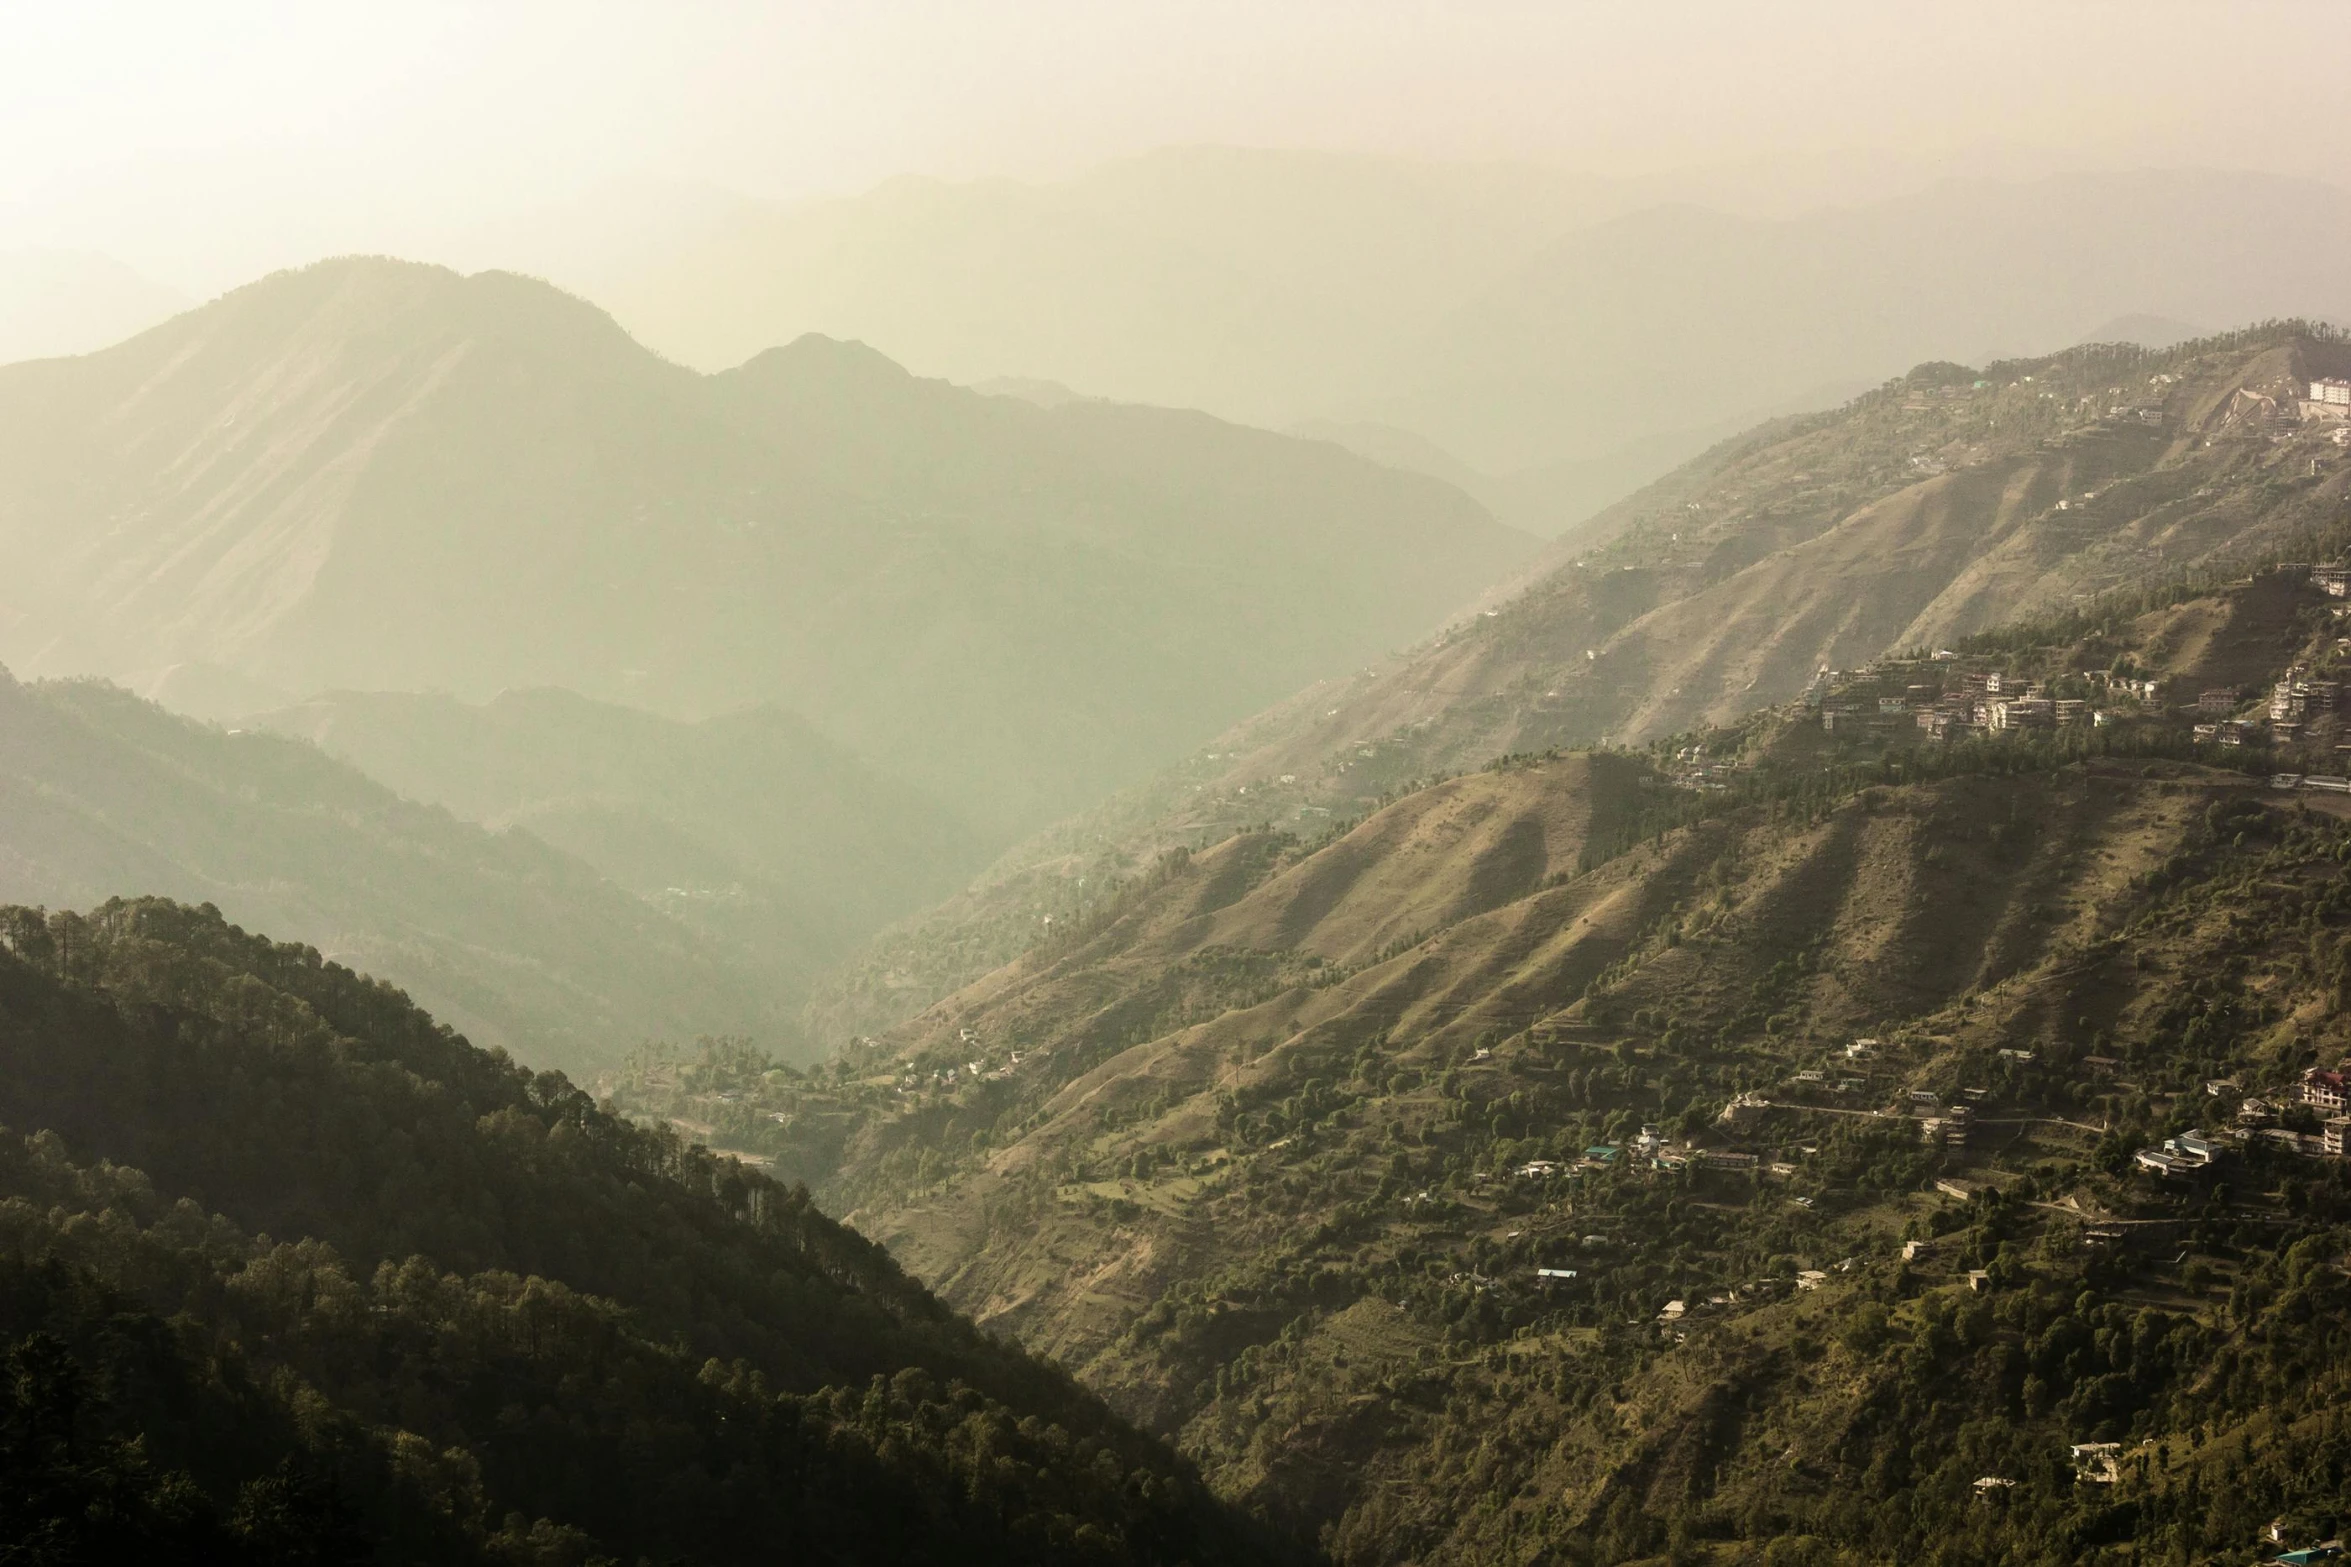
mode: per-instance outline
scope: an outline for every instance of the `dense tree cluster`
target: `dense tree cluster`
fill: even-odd
[[[300,949],[244,936],[206,909],[115,903],[88,916],[0,910],[0,1114],[22,1131],[0,1136],[0,1339],[11,1368],[0,1432],[13,1482],[0,1523],[23,1560],[120,1560],[124,1552],[242,1560],[861,1560],[1112,1563],[1253,1559],[1269,1550],[1220,1511],[1169,1452],[1121,1425],[1059,1373],[980,1335],[904,1278],[884,1254],[758,1173],[610,1116],[563,1080],[476,1050],[389,991]]]

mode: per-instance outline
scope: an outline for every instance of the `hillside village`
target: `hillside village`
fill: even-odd
[[[1955,740],[1971,734],[2009,734],[2078,727],[2185,726],[2195,740],[2229,747],[2260,746],[2299,760],[2325,761],[2351,751],[2342,741],[2338,704],[2344,667],[2351,662],[2351,635],[2338,635],[2287,666],[2265,690],[2219,684],[2186,691],[2119,658],[2114,666],[2023,677],[1987,666],[1997,661],[1940,650],[1924,658],[1886,658],[1851,672],[1821,669],[1802,701],[1827,733],[1861,733],[1886,742],[1907,725],[1933,740]],[[2275,591],[2310,599],[2304,585],[2333,602],[2324,607],[2340,622],[2351,616],[2351,564],[2280,566],[2267,573]],[[2295,775],[2295,786],[2351,790],[2340,776]]]

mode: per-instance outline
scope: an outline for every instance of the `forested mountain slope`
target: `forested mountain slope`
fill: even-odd
[[[1688,465],[1613,511],[1608,544],[1571,553],[1417,649],[1348,680],[1320,683],[1215,740],[1174,769],[1023,845],[951,905],[885,940],[821,1002],[820,1016],[868,1029],[1017,953],[1047,913],[1063,919],[1109,881],[1135,874],[1163,851],[1264,823],[1299,829],[1358,814],[1419,779],[1483,766],[1498,756],[1606,741],[1636,744],[1796,698],[1823,669],[1850,669],[1897,649],[1933,647],[2023,617],[2062,614],[2097,596],[2297,552],[2340,518],[2351,489],[2351,450],[2333,440],[2341,425],[2298,420],[2294,405],[2312,375],[2351,371],[2351,348],[2337,332],[2286,324],[2156,352],[2112,345],[1977,370],[1930,364],[1835,411],[1765,426]]]
[[[397,981],[481,1038],[535,1064],[586,1070],[613,1061],[648,1038],[750,1033],[789,1053],[795,1043],[794,1014],[815,949],[749,948],[698,930],[604,879],[594,867],[522,831],[490,832],[404,798],[302,741],[200,725],[95,681],[18,683],[0,672],[0,901],[82,907],[136,888],[221,907],[235,920],[268,925]]]
[[[2194,711],[2096,686],[2082,671],[2165,683],[2339,680],[2351,656],[2306,569],[1998,633],[1949,660],[1879,665],[1838,685],[1841,714],[1903,692],[1899,727],[1775,712],[1650,753],[1522,758],[1418,791],[1320,840],[1256,831],[1162,863],[1072,928],[817,1078],[778,1087],[825,1197],[980,1321],[1008,1326],[1195,1457],[1220,1491],[1315,1528],[1342,1562],[1735,1559],[2115,1562],[2245,1552],[2274,1517],[2291,1543],[2336,1533],[2351,1472],[2337,1361],[2351,1338],[2351,1165],[2326,1156],[2300,1077],[2351,1052],[2342,933],[2351,910],[2351,795],[2271,784],[2331,767],[2344,719],[2327,716],[2274,750],[2197,741]],[[1917,696],[1998,671],[2111,708],[2113,723],[1940,742],[1910,721]],[[616,1079],[621,1105],[677,1113],[696,1093],[761,1091],[714,1059],[679,1077]],[[2134,1156],[2201,1128],[2216,1159],[2151,1174]]]
[[[505,688],[552,684],[689,718],[774,701],[891,773],[951,798],[999,834],[1064,815],[1298,685],[1422,634],[1532,548],[1455,489],[1335,450],[1179,412],[1093,402],[1052,410],[916,379],[865,347],[809,337],[707,378],[656,358],[589,305],[521,277],[352,258],[264,279],[103,353],[0,369],[0,657],[25,674],[106,673],[142,689],[170,678],[194,690],[223,672],[249,689],[444,689],[477,701]]]
[[[0,913],[0,1229],[0,1343],[11,1374],[0,1394],[0,1442],[12,1480],[0,1514],[5,1549],[56,1560],[479,1561],[567,1564],[598,1560],[1165,1563],[1268,1559],[1167,1451],[1124,1427],[1059,1373],[975,1332],[794,1190],[604,1114],[566,1081],[475,1050],[393,992],[303,949],[248,936],[208,913],[150,900],[79,914]]]
[[[504,693],[477,707],[440,693],[336,692],[246,721],[253,727],[307,739],[403,794],[497,829],[518,827],[593,866],[613,881],[687,924],[749,953],[783,985],[801,983],[874,930],[951,892],[982,860],[982,839],[942,801],[885,778],[790,714],[773,708],[748,709],[692,724],[545,688]]]

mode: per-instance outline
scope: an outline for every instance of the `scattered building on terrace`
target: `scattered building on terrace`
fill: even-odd
[[[2119,1462],[2122,1448],[2119,1442],[2108,1441],[2077,1444],[2070,1447],[2069,1454],[2074,1465],[2077,1479],[2091,1483],[2116,1484],[2120,1481]]]

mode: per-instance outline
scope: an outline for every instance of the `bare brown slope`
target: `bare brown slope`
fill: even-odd
[[[991,1007],[1060,1012],[1070,1006],[1060,987],[1096,988],[1106,967],[1147,981],[1211,950],[1228,949],[1323,964],[1357,965],[1574,875],[1596,831],[1625,817],[1645,770],[1621,758],[1580,754],[1456,779],[1416,792],[1310,852],[1269,834],[1248,834],[1168,863],[1176,867],[1109,912],[1083,939],[1063,938],[1021,958],[935,1009],[924,1027],[949,1031]]]
[[[1165,1358],[1129,1331],[1161,1299],[1227,1298],[1224,1355],[1271,1335],[1287,1317],[1258,1318],[1246,1301],[1286,1277],[1311,1300],[1317,1270],[1360,1268],[1464,1219],[1351,1224],[1336,1217],[1387,1192],[1394,1163],[1436,1136],[1462,1095],[1499,1113],[1524,1101],[1539,1123],[1574,1113],[1593,1062],[1659,1082],[1770,1079],[1855,1033],[1922,1016],[1995,1024],[2002,1041],[2074,1033],[2087,1011],[2103,1026],[2142,1001],[2093,998],[2079,956],[2142,911],[2161,868],[2193,838],[2209,807],[2258,793],[2236,776],[2093,767],[2027,780],[1974,778],[1859,794],[1819,818],[1738,817],[1709,824],[1458,924],[1404,953],[1336,978],[1292,968],[1215,1010],[1204,969],[1190,971],[1199,1018],[1157,1010],[1168,1026],[1119,1049],[1115,1032],[1144,975],[1125,961],[1214,916],[1200,909],[1242,848],[1198,858],[1109,934],[1079,971],[978,987],[926,1018],[901,1043],[911,1060],[1016,1042],[1030,1052],[1022,1074],[1067,1052],[1096,1064],[1033,1101],[1016,1086],[988,1122],[1000,1131],[949,1174],[908,1184],[910,1144],[967,1123],[914,1116],[855,1141],[839,1189],[865,1195],[853,1217],[961,1308],[1066,1361],[1141,1419],[1177,1430],[1227,1492],[1330,1519],[1376,1505],[1385,1477],[1412,1476],[1417,1495],[1448,1494],[1421,1410],[1376,1393],[1340,1400],[1292,1388],[1273,1406],[1203,1396],[1198,1361]],[[1400,1372],[1436,1344],[1425,1324],[1339,1294],[1307,1317],[1315,1354]],[[1234,1108],[1300,1113],[1295,1134],[1236,1139]],[[1357,1317],[1378,1308],[1398,1318],[1377,1332]],[[1572,1040],[1626,1039],[1613,1053]],[[1360,1539],[1350,1555],[1388,1559]]]
[[[1394,957],[1356,941],[1354,967],[1271,965],[1239,985],[1199,960],[1218,944],[1283,934],[1301,892],[1384,844],[1393,859],[1381,874],[1406,879],[1416,866],[1458,879],[1475,856],[1431,864],[1414,838],[1448,808],[1443,785],[1375,817],[1356,833],[1268,876],[1269,847],[1246,837],[1199,856],[1089,942],[1050,959],[1027,959],[951,998],[911,1025],[898,1044],[909,1055],[951,1047],[963,1034],[1091,1059],[1138,1026],[1153,1036],[1101,1060],[1038,1106],[1043,1123],[985,1162],[994,1175],[1020,1170],[1058,1146],[1081,1146],[1141,1103],[1197,1132],[1209,1088],[1311,1076],[1370,1042],[1412,1042],[1396,1059],[1441,1058],[1465,1039],[1520,1033],[1546,1019],[1577,1023],[1586,989],[1621,964],[1633,967],[1610,982],[1624,1012],[1650,1005],[1729,1018],[1742,1011],[1764,970],[1795,951],[1822,950],[1807,1009],[1828,1030],[1929,1009],[2014,971],[2069,925],[2097,919],[2095,896],[2054,903],[2067,878],[2110,853],[2123,879],[2160,857],[2202,794],[2168,794],[2109,772],[2046,786],[2021,805],[2012,783],[1963,779],[1863,799],[1820,824],[1795,830],[1760,817],[1710,824],[1442,927]],[[1014,1266],[998,1248],[971,1250],[960,1197],[907,1210],[865,1209],[861,1218],[907,1246],[918,1267],[953,1256],[956,1268]],[[1990,811],[2031,814],[2032,826],[1970,839],[1961,824]],[[1275,956],[1308,953],[1348,928],[1314,925]],[[1037,1302],[972,1298],[968,1307],[1035,1313]],[[855,1155],[840,1178],[844,1193],[871,1189]],[[984,1212],[990,1187],[983,1179],[968,1200]],[[1253,875],[1265,878],[1236,900],[1232,884]]]
[[[1631,781],[1632,769],[1609,759],[1579,754],[1547,766],[1452,780],[1409,797],[1278,876],[1211,920],[1209,941],[1271,950],[1296,949],[1340,963],[1361,963],[1382,949],[1516,899],[1577,870],[1597,817],[1605,819]]]

